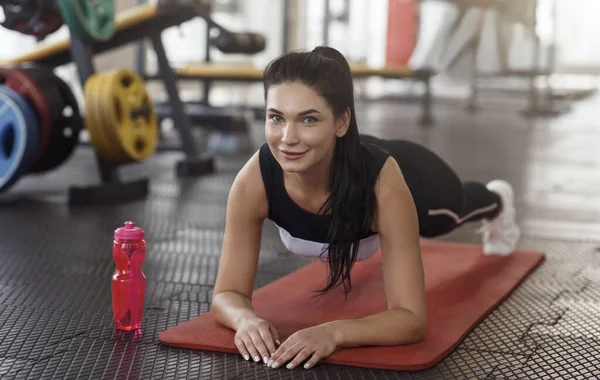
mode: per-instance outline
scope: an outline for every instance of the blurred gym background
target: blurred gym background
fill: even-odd
[[[264,140],[264,109],[261,77],[265,64],[286,52],[330,45],[345,53],[354,73],[360,132],[416,141],[432,149],[451,164],[462,178],[483,181],[504,177],[515,187],[518,216],[523,232],[521,247],[543,250],[548,259],[501,308],[490,315],[447,358],[430,370],[402,373],[330,367],[311,373],[324,378],[569,378],[598,376],[600,235],[599,156],[594,146],[600,136],[597,114],[600,45],[594,40],[600,9],[599,0],[153,0],[0,0],[0,92],[15,102],[4,108],[28,116],[28,128],[16,136],[28,147],[25,155],[15,157],[13,124],[0,124],[6,158],[0,155],[0,377],[20,378],[137,377],[169,378],[171,373],[197,372],[196,379],[218,368],[230,368],[244,378],[269,377],[265,369],[247,370],[246,363],[217,355],[161,349],[155,334],[207,309],[224,227],[227,193],[238,170]],[[149,253],[145,262],[149,287],[144,338],[113,337],[109,278],[114,268],[110,250],[113,230],[130,218],[146,229]],[[257,286],[267,284],[307,262],[286,256],[273,225],[266,225]],[[442,239],[480,244],[480,236],[466,227]],[[132,106],[122,99],[110,105],[119,83],[126,88],[135,83]],[[137,369],[129,366],[133,350],[143,356]],[[40,317],[36,325],[14,316],[29,313]],[[38,22],[49,26],[49,34],[31,30]],[[70,103],[68,116],[52,115],[52,109],[63,110]],[[32,275],[40,275],[39,285],[30,285]],[[48,309],[61,317],[44,319]],[[45,101],[29,103],[39,93]],[[40,327],[34,344],[26,344]],[[82,9],[88,13],[82,17],[72,16]],[[103,26],[95,23],[101,10]],[[62,351],[55,343],[72,345]],[[64,103],[52,103],[52,93]],[[123,118],[121,105],[131,111]],[[69,124],[68,136],[59,129]],[[137,135],[140,124],[146,132]]]
[[[311,48],[320,44],[332,45],[343,52],[349,61],[363,63],[375,69],[391,65],[430,69],[437,73],[432,81],[434,97],[438,99],[467,100],[473,91],[473,75],[479,75],[479,90],[505,90],[499,94],[480,93],[481,101],[497,105],[528,99],[514,98],[515,93],[527,98],[533,80],[539,92],[540,103],[548,99],[572,100],[588,94],[596,88],[600,50],[592,41],[599,3],[593,0],[579,0],[576,7],[568,0],[479,1],[475,0],[375,0],[371,1],[355,0],[214,0],[210,16],[218,23],[233,32],[252,32],[262,34],[266,39],[264,50],[254,54],[226,54],[217,49],[210,50],[210,61],[217,63],[247,63],[259,68],[286,51]],[[201,16],[191,20],[165,30],[162,38],[171,64],[175,67],[206,61],[207,23]],[[261,84],[212,83],[211,100],[215,104],[260,104]],[[357,82],[361,97],[372,98],[410,94],[422,91],[418,82],[388,80],[374,77]],[[2,45],[0,60],[9,59],[33,50],[37,39],[2,27],[0,34]],[[127,45],[95,57],[98,72],[118,67],[136,69],[136,45]],[[57,71],[82,98],[73,63],[60,67]],[[180,82],[183,99],[196,97],[197,83]],[[137,0],[115,0],[117,13],[145,2]],[[146,49],[148,73],[157,73],[156,60],[152,49]],[[47,41],[61,40],[70,33],[66,25],[46,37]],[[153,96],[160,97],[160,92],[153,91]]]

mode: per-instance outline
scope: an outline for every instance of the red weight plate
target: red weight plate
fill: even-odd
[[[44,173],[50,171],[59,166],[71,156],[79,141],[80,132],[84,129],[84,123],[78,107],[78,103],[69,85],[65,82],[53,72],[52,68],[37,64],[31,63],[27,63],[20,67],[36,81],[46,93],[54,120],[51,130],[50,141],[46,150],[39,164],[31,167],[29,173],[31,174]]]
[[[33,164],[35,165],[42,156],[48,144],[52,126],[52,119],[49,104],[42,90],[33,78],[21,70],[12,68],[0,68],[0,83],[14,90],[30,102],[34,106],[39,123],[40,129],[39,141],[40,141]]]
[[[55,10],[45,10],[36,24],[32,26],[27,26],[28,20],[22,20],[16,23],[16,29],[20,30],[24,34],[32,35],[38,37],[43,38],[52,33],[58,30],[63,24],[63,20],[59,12]]]

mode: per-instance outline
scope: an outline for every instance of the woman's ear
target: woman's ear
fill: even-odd
[[[351,118],[351,113],[350,108],[347,108],[338,118],[336,124],[336,137],[340,138],[344,136],[348,130]]]

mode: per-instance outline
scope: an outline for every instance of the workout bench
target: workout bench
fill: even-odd
[[[263,70],[248,64],[199,63],[175,68],[176,77],[180,80],[203,80],[207,82],[221,81],[242,82],[260,82],[263,78]],[[428,125],[433,123],[433,119],[431,115],[431,105],[432,101],[430,79],[433,73],[428,70],[414,70],[404,66],[389,66],[379,69],[372,68],[365,65],[357,64],[351,64],[351,71],[354,78],[379,77],[389,79],[408,79],[422,81],[426,87],[421,101],[422,107],[422,112],[420,123],[424,125]],[[196,116],[203,119],[206,112],[210,112],[207,108],[207,99],[204,99],[204,105],[200,102],[189,103],[192,120]],[[148,80],[159,78],[154,76],[144,75]],[[198,115],[194,115],[194,111],[198,111]],[[165,108],[163,112],[168,112]]]

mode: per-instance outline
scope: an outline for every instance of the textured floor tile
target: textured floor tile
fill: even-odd
[[[143,269],[147,278],[154,281],[180,283],[213,285],[217,274],[219,262],[219,257],[212,255],[190,254],[185,255],[164,253],[149,257],[145,260]]]
[[[527,356],[474,351],[460,348],[451,353],[449,356],[432,369],[415,372],[408,372],[411,379],[425,380],[430,379],[485,379],[498,365],[513,366],[521,366],[525,361]]]
[[[523,338],[533,326],[555,324],[561,317],[565,310],[540,306],[536,307],[521,308],[508,304],[504,304],[500,306],[485,319],[471,332],[467,336],[461,346],[461,348],[489,352],[522,355],[529,355],[536,349],[536,345]]]
[[[97,339],[133,341],[138,342],[158,344],[158,333],[178,324],[189,320],[209,310],[212,293],[208,290],[197,287],[190,287],[188,291],[184,291],[180,293],[174,294],[170,297],[161,299],[147,305],[144,311],[141,330],[131,332],[123,331],[119,331],[114,328],[112,313],[108,313],[104,314],[102,319],[99,319],[97,325],[86,333],[86,337]]]
[[[0,378],[8,378],[14,376],[15,373],[31,364],[32,362],[27,360],[12,358],[4,357],[0,357]]]
[[[533,326],[529,332],[529,336],[544,335],[550,335],[564,337],[575,337],[593,339],[600,342],[600,321],[598,317],[600,314],[600,305],[596,304],[579,304],[577,305],[571,305],[568,311],[553,325],[539,325]]]
[[[491,373],[491,378],[498,379],[579,379],[592,379],[600,377],[600,368],[598,358],[600,353],[598,340],[534,334],[530,337],[541,345],[529,359],[522,366],[504,365],[499,366]]]
[[[86,313],[78,311],[68,311],[11,306],[5,306],[0,313],[0,357],[16,358],[28,360],[37,360],[46,355],[48,350],[53,351],[60,343],[89,333],[104,316],[100,313]]]

